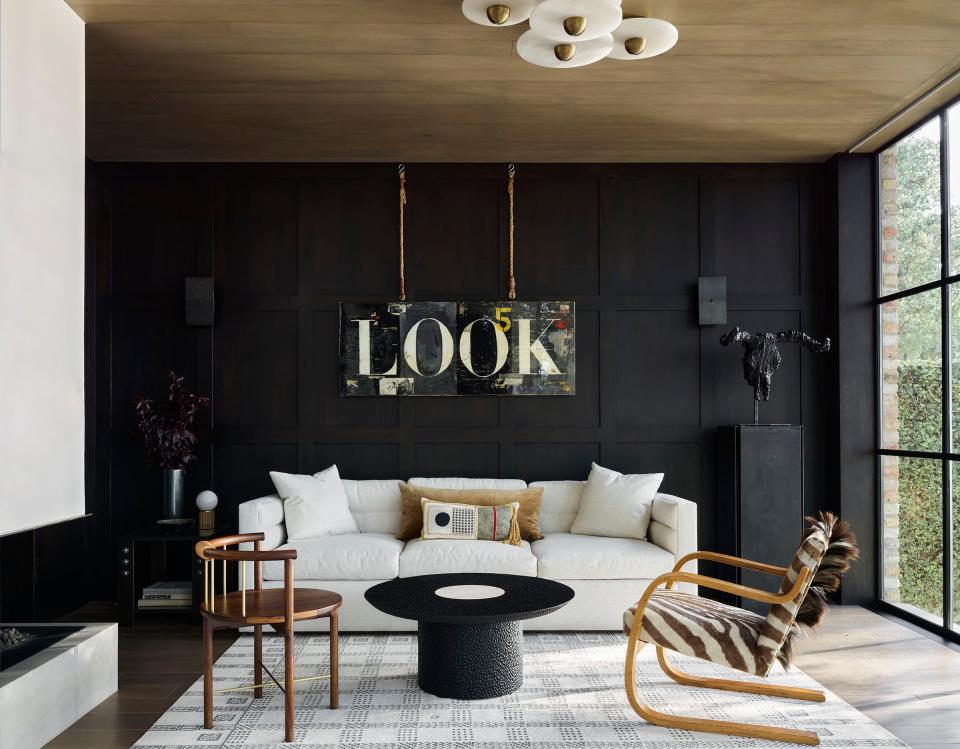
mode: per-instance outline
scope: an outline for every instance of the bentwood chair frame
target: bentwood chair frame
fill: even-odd
[[[295,589],[293,562],[298,557],[295,549],[262,550],[263,532],[225,536],[199,541],[194,549],[204,564],[204,599],[200,609],[203,622],[204,699],[204,729],[213,728],[213,694],[252,689],[256,698],[262,697],[263,688],[279,687],[285,696],[285,742],[293,741],[294,735],[295,683],[323,679],[330,679],[330,709],[337,709],[339,701],[338,674],[338,616],[341,600],[337,594],[311,589]],[[213,690],[213,653],[212,634],[215,629],[243,627],[252,625],[254,633],[254,683],[217,690]],[[296,679],[294,663],[294,622],[325,617],[330,618],[330,674]],[[263,625],[269,625],[284,635],[285,651],[284,684],[280,683],[262,662]],[[282,589],[264,590],[262,562],[282,561],[284,565],[284,585]],[[239,562],[241,586],[239,591],[227,592],[227,562]],[[222,594],[216,595],[216,564],[222,561]],[[253,590],[246,590],[247,563],[253,563]],[[226,547],[253,542],[253,550],[230,550]],[[272,682],[263,682],[264,671]]]
[[[819,737],[813,732],[772,726],[672,715],[655,710],[641,702],[638,696],[635,675],[636,659],[639,652],[647,643],[639,639],[643,617],[648,601],[657,589],[663,585],[668,591],[677,583],[689,583],[772,605],[788,603],[805,594],[809,570],[802,567],[795,582],[787,592],[781,595],[695,573],[681,571],[686,564],[695,560],[706,560],[772,575],[784,579],[789,569],[714,552],[701,551],[686,555],[677,562],[673,570],[660,576],[650,583],[639,602],[629,635],[625,672],[625,683],[628,699],[635,712],[648,722],[662,727],[673,728],[812,745],[819,745]],[[678,670],[667,660],[664,647],[656,645],[658,662],[665,674],[679,683],[690,686],[773,696],[823,703],[826,695],[819,690],[696,676]]]

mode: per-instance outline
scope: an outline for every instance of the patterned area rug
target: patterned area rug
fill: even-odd
[[[296,742],[283,745],[283,695],[276,689],[265,690],[265,697],[255,701],[247,691],[216,696],[214,730],[202,729],[202,681],[197,680],[139,741],[135,747],[270,747],[380,749],[395,747],[426,749],[568,749],[708,747],[716,748],[790,745],[661,728],[644,723],[629,707],[622,684],[626,638],[616,633],[530,633],[525,636],[525,675],[523,687],[514,694],[487,701],[460,701],[438,698],[420,691],[416,681],[417,647],[414,635],[344,635],[341,639],[341,709],[329,711],[326,681],[311,681],[297,686]],[[905,745],[860,712],[828,691],[826,703],[810,703],[753,695],[682,687],[664,676],[656,662],[654,648],[642,650],[638,665],[638,685],[648,704],[658,710],[719,719],[794,727],[818,732],[824,747],[901,747]],[[215,663],[215,689],[249,683],[252,676],[252,636],[243,636]],[[326,635],[297,635],[296,658],[299,677],[328,673]],[[283,666],[283,642],[279,636],[265,636],[264,661],[279,679]],[[675,656],[677,665],[695,674],[730,677],[730,672],[701,661]],[[779,666],[771,678],[779,684],[804,687],[820,686],[799,670],[783,673]]]

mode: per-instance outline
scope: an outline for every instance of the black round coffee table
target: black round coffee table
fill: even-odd
[[[559,582],[534,577],[499,574],[460,573],[429,575],[395,579],[370,587],[364,595],[370,604],[387,614],[418,621],[418,682],[421,689],[437,696],[464,699],[486,699],[512,693],[521,687],[523,675],[522,620],[549,614],[572,600],[575,591]]]

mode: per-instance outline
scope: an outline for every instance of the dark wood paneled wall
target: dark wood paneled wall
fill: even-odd
[[[830,420],[828,430],[828,473],[831,494],[841,499],[836,508],[856,532],[862,559],[845,577],[841,593],[842,603],[870,604],[877,600],[880,574],[879,531],[877,523],[878,493],[877,436],[878,370],[876,288],[877,272],[876,211],[879,203],[875,189],[875,158],[871,155],[844,155],[835,156],[825,166],[825,216],[826,254],[833,266],[826,275],[829,286],[831,328],[836,334],[834,355],[830,359],[830,382],[837,383],[826,402]]]
[[[697,326],[697,275],[727,275],[731,323],[754,329],[802,328],[818,336],[828,334],[822,273],[822,169],[818,166],[519,165],[517,192],[517,277],[521,298],[575,299],[578,318],[576,397],[344,399],[337,396],[337,301],[394,300],[397,290],[397,182],[395,165],[161,165],[99,164],[97,170],[98,284],[98,431],[109,466],[98,490],[112,534],[149,522],[158,513],[159,476],[145,468],[142,445],[131,435],[136,395],[164,393],[166,371],[174,368],[214,401],[201,429],[202,455],[190,472],[190,491],[211,486],[221,497],[220,519],[235,522],[237,504],[272,490],[267,470],[313,472],[336,462],[345,478],[377,478],[419,475],[518,476],[527,480],[585,478],[591,459],[622,471],[665,471],[664,490],[698,501],[702,547],[715,546],[715,426],[752,419],[751,392],[741,378],[741,349],[720,348],[721,328]],[[407,289],[412,300],[487,300],[505,297],[507,264],[505,168],[491,165],[413,165],[408,165]],[[774,399],[761,410],[765,421],[803,424],[807,430],[807,509],[831,506],[826,490],[823,388],[828,369],[823,361],[790,347],[774,382]],[[214,328],[191,328],[184,325],[183,278],[196,275],[215,277],[217,304]]]

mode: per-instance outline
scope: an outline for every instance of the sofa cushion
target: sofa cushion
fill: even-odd
[[[570,531],[577,534],[622,538],[645,539],[651,516],[651,508],[658,489],[664,478],[664,474],[623,474],[603,467],[593,462],[576,517]]]
[[[427,478],[423,477],[409,478],[407,483],[429,488],[442,489],[487,489],[520,490],[527,488],[527,483],[519,479],[483,478],[441,477]]]
[[[616,538],[560,533],[554,533],[533,544],[532,551],[537,560],[537,574],[541,577],[557,580],[594,579],[652,579],[663,573],[671,571],[676,561],[673,554],[649,542],[635,539]],[[638,597],[643,591],[638,589]]]
[[[284,514],[287,537],[291,540],[343,534],[357,533],[359,529],[349,509],[347,497],[337,467],[333,465],[323,471],[310,476],[271,471],[270,475],[279,495],[284,499]]]
[[[421,504],[423,499],[442,502],[490,507],[518,503],[518,522],[520,534],[524,540],[531,541],[540,539],[539,519],[542,495],[542,489],[496,489],[488,488],[444,489],[411,484],[400,482],[400,489],[403,505],[400,530],[397,537],[403,540],[409,540],[420,536],[423,528],[423,509]]]
[[[401,499],[398,480],[353,480],[343,479],[342,483],[347,497],[349,508],[361,532],[388,533],[395,536],[400,531]]]
[[[423,518],[421,538],[428,540],[486,540],[519,546],[521,541],[518,519],[519,502],[498,506],[483,506],[430,501],[422,498]]]
[[[480,572],[537,576],[537,561],[531,552],[529,543],[522,541],[520,547],[497,542],[478,540],[429,540],[415,539],[408,542],[400,556],[399,567],[399,577],[407,577],[429,574]]]
[[[586,481],[561,480],[530,482],[530,488],[543,488],[539,526],[542,534],[557,533],[569,533],[573,522],[577,514]]]
[[[280,549],[297,549],[298,555],[294,563],[294,580],[381,580],[396,578],[399,572],[399,560],[404,544],[388,534],[372,533],[354,533],[298,540],[282,545]],[[283,561],[265,562],[263,568],[264,578],[270,580],[283,580]]]

